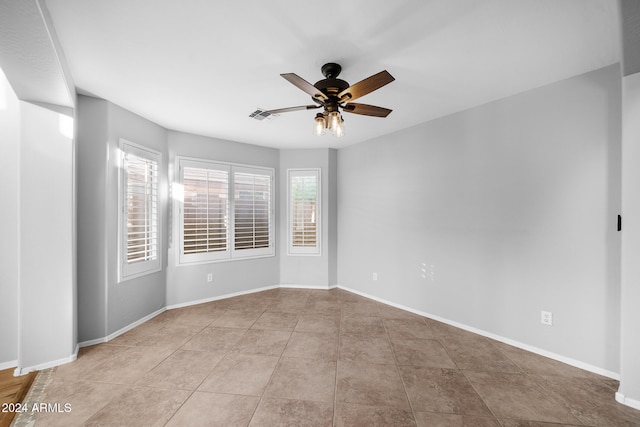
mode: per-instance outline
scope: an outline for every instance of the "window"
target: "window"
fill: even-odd
[[[160,153],[156,152],[121,139],[120,143],[121,155],[121,168],[119,192],[120,267],[120,279],[124,280],[160,270],[160,222],[158,192]]]
[[[290,169],[288,173],[288,219],[289,239],[288,254],[293,255],[320,255],[320,169]]]
[[[259,168],[185,159],[179,159],[180,181],[183,195],[179,213],[180,229],[180,247],[179,262],[183,264],[274,255],[273,232],[272,197],[273,170]]]

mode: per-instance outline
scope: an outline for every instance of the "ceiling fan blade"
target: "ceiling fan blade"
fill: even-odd
[[[343,111],[351,113],[369,116],[380,117],[386,117],[393,111],[390,109],[366,104],[354,103],[348,103],[343,107]]]
[[[365,79],[349,87],[338,94],[339,101],[341,102],[354,100],[378,89],[395,80],[393,76],[385,70],[384,70]]]
[[[319,100],[324,101],[329,98],[314,86],[294,73],[286,73],[280,75],[291,83],[297,87],[310,95],[314,98]]]
[[[264,111],[267,113],[272,114],[276,114],[295,111],[307,110],[319,108],[322,106],[320,105],[307,105],[305,106],[300,106],[284,108],[270,110]]]

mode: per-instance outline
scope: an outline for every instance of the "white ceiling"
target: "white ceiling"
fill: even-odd
[[[342,147],[559,80],[619,62],[619,29],[616,0],[353,0],[347,1],[255,0],[233,1],[187,0],[45,0],[78,91],[104,98],[170,129],[248,143],[283,148]],[[284,113],[270,121],[258,121],[247,117],[258,107],[269,109],[311,104],[309,96],[279,76],[292,71],[313,84],[323,78],[319,69],[325,62],[338,62],[344,67],[340,77],[352,84],[386,68],[397,80],[357,101],[394,109],[390,116],[384,119],[344,113],[346,136],[338,140],[329,134],[318,138],[311,134],[315,110]]]

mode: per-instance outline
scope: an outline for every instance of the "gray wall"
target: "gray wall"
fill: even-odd
[[[18,307],[19,281],[19,254],[15,248],[19,248],[20,236],[18,228],[19,220],[19,212],[18,207],[20,198],[19,187],[19,166],[20,138],[19,134],[20,120],[18,99],[0,69],[0,150],[2,154],[0,158],[0,197],[2,201],[2,207],[0,211],[0,344],[0,369],[16,367],[18,357]]]
[[[280,184],[279,189],[281,202],[279,208],[281,215],[280,238],[279,252],[281,257],[280,270],[280,281],[283,285],[327,288],[336,285],[336,277],[335,273],[337,264],[335,247],[337,243],[336,226],[336,197],[335,186],[336,151],[332,149],[308,149],[304,150],[280,150]],[[287,192],[287,170],[297,168],[321,168],[321,252],[320,256],[296,255],[288,255]]]
[[[640,145],[640,72],[623,78],[623,150],[624,154],[622,172],[623,206],[622,277],[621,381],[618,399],[640,410],[640,341],[639,337],[640,313],[639,307],[640,299]]]
[[[165,307],[165,291],[166,272],[164,267],[158,272],[118,283],[117,263],[118,185],[118,172],[117,151],[121,138],[160,152],[162,156],[160,171],[159,199],[160,203],[162,249],[160,253],[162,265],[166,264],[164,260],[167,238],[166,234],[168,214],[168,187],[166,137],[166,130],[155,124],[114,104],[108,103],[108,134],[109,160],[107,168],[107,178],[106,211],[108,260],[107,265],[108,284],[107,299],[107,332],[111,334],[151,313]]]
[[[166,293],[167,306],[178,305],[195,301],[213,299],[220,296],[244,292],[259,288],[279,285],[279,255],[247,260],[238,260],[192,265],[177,265],[177,251],[178,239],[175,234],[179,228],[176,213],[172,209],[172,218],[169,241]],[[178,156],[241,164],[274,168],[276,196],[274,203],[274,208],[278,206],[279,201],[277,172],[279,163],[278,150],[172,131],[168,131],[168,142],[170,179],[174,179]],[[276,249],[281,243],[277,237],[277,229],[279,222],[279,210],[275,208],[276,240]],[[213,273],[213,282],[206,282],[208,273]]]
[[[616,229],[616,217],[620,208],[620,70],[615,65],[433,121],[338,151],[338,284],[392,302],[591,365],[616,374],[619,369],[619,343],[620,301],[619,278],[620,236]],[[554,324],[551,328],[540,324],[540,310],[553,311]],[[378,281],[372,281],[372,272],[378,273]]]
[[[166,262],[164,249],[161,253],[163,268],[159,272],[121,282],[118,281],[118,150],[120,138],[151,148],[162,153],[160,192],[160,205],[163,248],[167,248],[168,195],[166,129],[106,101],[79,95],[78,159],[78,301],[79,342],[84,342],[104,338],[165,307]]]
[[[105,237],[107,232],[106,213],[106,183],[108,124],[107,117],[108,105],[106,101],[84,96],[78,96],[78,152],[77,156],[78,194],[77,216],[78,220],[78,237],[77,241],[78,253],[78,334],[80,342],[107,336],[106,317],[107,273],[106,262],[108,253]]]

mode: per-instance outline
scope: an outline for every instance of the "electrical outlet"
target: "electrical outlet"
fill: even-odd
[[[377,273],[375,272],[374,271],[372,279],[375,281],[377,281],[378,277]]]
[[[207,276],[207,282],[213,282],[213,275],[212,273],[208,273]]]
[[[543,311],[541,311],[541,323],[544,325],[552,326],[553,324],[553,316],[551,312]]]

